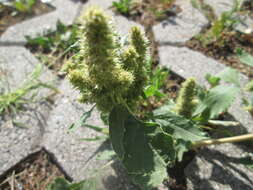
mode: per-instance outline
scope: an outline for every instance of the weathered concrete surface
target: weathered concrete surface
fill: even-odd
[[[242,156],[245,151],[251,152],[253,148],[249,147],[246,148],[242,146],[227,144],[224,145],[214,146],[201,150],[186,170],[186,174],[189,179],[188,182],[189,189],[194,190],[200,190],[204,189],[211,190],[249,189],[253,189],[252,176],[253,178],[253,172],[235,162]],[[195,77],[200,85],[209,86],[205,80],[205,76],[207,73],[216,74],[225,69],[227,67],[214,60],[205,56],[198,52],[193,51],[184,47],[163,46],[159,48],[160,64],[170,69],[184,78]],[[232,130],[238,134],[244,134],[248,132],[253,132],[253,121],[250,115],[245,111],[242,108],[240,97],[239,97],[228,112],[233,116],[235,120],[239,121],[243,126],[235,128]],[[241,80],[239,81],[244,85],[247,81],[247,77],[240,75]]]
[[[235,0],[214,0],[216,1],[212,0],[204,0],[204,2],[210,5],[213,9],[215,14],[219,17],[222,13],[226,11],[230,11],[233,7]]]
[[[30,154],[37,151],[42,147],[40,147],[41,137],[42,137],[46,120],[47,114],[50,110],[49,107],[40,105],[39,109],[37,104],[35,108],[34,105],[29,111],[23,112],[14,118],[13,117],[13,121],[21,123],[25,127],[14,126],[11,120],[2,123],[0,127],[0,175],[18,162],[26,157]]]
[[[27,106],[29,110],[21,112],[13,118],[6,121],[1,121],[0,130],[0,174],[12,166],[31,153],[39,149],[42,135],[50,107],[50,105],[45,103],[41,102],[31,104]],[[17,88],[22,86],[22,85],[34,69],[36,65],[40,63],[30,53],[30,52],[23,47],[1,47],[0,50],[1,59],[0,64],[0,68],[6,72],[6,74],[2,80],[4,79],[5,83],[3,84],[5,89],[12,91]],[[50,72],[45,69],[43,73],[40,78],[44,82],[52,82],[55,78]],[[38,100],[43,97],[45,97],[51,93],[51,91],[44,89],[45,90],[40,90],[40,92],[36,98]],[[25,127],[20,127],[14,126],[12,121],[22,123]]]
[[[191,190],[228,190],[253,190],[253,173],[252,169],[246,168],[244,165],[240,164],[240,160],[245,154],[245,152],[252,152],[253,148],[245,147],[239,147],[230,143],[225,145],[213,146],[209,148],[205,148],[199,151],[197,155],[190,165],[186,169],[185,171],[188,178],[188,189]]]
[[[20,46],[8,46],[4,47],[0,47],[0,68],[6,72],[6,75],[3,75],[4,79],[8,80],[8,84],[10,89],[14,89],[21,86],[22,85],[24,81],[28,79],[30,74],[33,72],[37,65],[37,64],[41,64],[34,56],[31,52],[24,47]],[[42,70],[40,78],[42,82],[48,82],[56,80],[56,78],[45,66],[41,65],[42,66]]]
[[[108,0],[104,1],[98,0],[91,0],[93,1],[88,1],[83,7],[82,12],[85,12],[89,7],[94,6],[98,6],[104,9],[104,10],[108,15],[112,16],[113,20],[113,24],[115,27],[115,28],[120,34],[124,36],[128,34],[130,30],[131,27],[136,26],[137,26],[143,29],[143,26],[135,22],[130,20],[125,17],[115,13],[112,9],[112,2],[115,0]]]
[[[204,16],[196,9],[192,7],[190,1],[181,0],[177,0],[176,3],[177,4],[181,7],[182,11],[174,17],[169,17],[168,20],[164,21],[161,23],[153,27],[154,34],[155,38],[155,40],[162,44],[165,43],[183,43],[187,41],[200,32],[202,28],[206,26],[208,22]]]

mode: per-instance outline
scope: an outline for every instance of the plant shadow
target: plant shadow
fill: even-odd
[[[248,142],[228,144],[218,145],[216,146],[203,148],[199,150],[195,158],[188,166],[185,170],[186,175],[189,181],[188,186],[189,189],[200,190],[204,189],[207,190],[228,189],[235,190],[243,189],[244,190],[253,190],[253,171],[242,164],[242,158],[244,153],[253,153],[253,145],[252,141],[248,141]],[[229,128],[229,135],[238,135],[247,134],[248,130],[244,126],[240,125],[241,126]],[[211,135],[214,138],[219,138],[224,137],[224,134],[218,132]],[[226,119],[233,120],[235,121],[231,115],[226,115]]]
[[[102,160],[103,163],[104,161],[104,165],[101,169],[97,169],[97,171],[98,175],[94,177],[99,179],[100,183],[102,183],[103,189],[109,190],[113,189],[114,190],[141,190],[137,186],[133,184],[133,183],[129,177],[125,169],[118,159],[114,157],[112,159],[106,160]],[[95,154],[91,155],[87,162],[105,151],[112,151],[112,149],[111,144],[109,140],[105,140],[94,153]]]

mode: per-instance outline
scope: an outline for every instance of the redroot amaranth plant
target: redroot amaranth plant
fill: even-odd
[[[153,111],[145,121],[141,121],[133,114],[141,97],[144,93],[145,86],[150,81],[146,71],[148,63],[148,42],[140,30],[134,26],[130,32],[130,44],[126,47],[121,44],[118,36],[115,32],[111,23],[111,19],[99,9],[92,7],[81,18],[81,22],[83,26],[80,30],[80,38],[79,42],[80,50],[65,66],[70,81],[81,93],[81,101],[87,103],[95,103],[99,110],[105,113],[109,114],[109,135],[112,146],[118,157],[125,167],[129,175],[135,183],[148,190],[161,184],[164,179],[168,178],[167,173],[167,167],[172,167],[176,162],[182,160],[184,152],[206,145],[241,141],[253,138],[252,134],[235,137],[211,140],[204,131],[203,127],[210,128],[214,125],[225,126],[239,124],[235,122],[227,122],[214,120],[222,113],[226,111],[232,103],[238,93],[238,88],[234,86],[213,85],[213,88],[206,90],[197,87],[195,80],[191,78],[184,83],[177,100],[176,104],[172,101]],[[82,116],[82,120],[86,119],[87,113]]]

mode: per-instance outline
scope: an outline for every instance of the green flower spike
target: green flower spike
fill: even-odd
[[[110,112],[115,105],[122,104],[128,105],[130,108],[133,103],[139,99],[144,86],[146,77],[145,66],[147,54],[147,43],[145,38],[138,28],[134,28],[132,29],[130,46],[124,51],[123,47],[120,45],[118,35],[115,33],[111,18],[104,14],[100,8],[92,7],[81,16],[79,20],[82,25],[80,29],[79,40],[80,52],[74,56],[72,58],[65,66],[65,70],[71,83],[81,92],[81,102],[88,103],[96,103],[98,109],[104,112]]]
[[[176,111],[178,114],[183,116],[187,118],[191,118],[193,112],[196,104],[194,100],[195,99],[196,91],[196,82],[194,78],[188,78],[182,85],[181,89],[180,90],[178,98],[176,102]]]

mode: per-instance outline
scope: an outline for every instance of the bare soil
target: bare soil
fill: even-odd
[[[45,190],[48,185],[55,179],[58,177],[64,177],[69,180],[71,180],[63,171],[57,164],[54,159],[49,153],[44,150],[35,153],[29,156],[3,174],[0,178],[0,189],[3,190],[21,189],[26,190]]]
[[[205,28],[201,33],[187,42],[186,46],[192,49],[199,51],[208,56],[213,58],[226,65],[236,69],[250,78],[253,78],[253,70],[251,66],[246,65],[240,61],[235,50],[240,49],[252,55],[253,55],[253,33],[249,34],[244,34],[230,29],[226,29],[221,33],[221,37],[219,39],[215,39],[206,44],[200,39],[205,39],[209,38],[208,33],[211,28],[211,23],[209,28]],[[246,1],[242,8],[239,14],[246,14],[253,18],[253,1]]]
[[[186,46],[194,50],[200,51],[201,52],[207,56],[211,57],[217,60],[226,65],[236,69],[251,78],[253,77],[253,68],[242,63],[239,59],[236,54],[236,50],[237,48],[241,49],[250,54],[253,55],[253,35],[251,40],[248,36],[244,35],[234,31],[224,31],[222,35],[223,45],[220,45],[220,40],[218,41],[214,41],[208,44],[209,45],[204,45],[199,39],[195,37],[186,43]],[[201,34],[205,35],[205,32]]]

